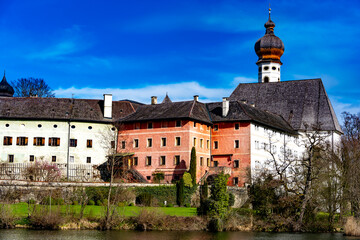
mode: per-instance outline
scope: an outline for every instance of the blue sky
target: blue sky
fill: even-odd
[[[39,1],[0,0],[0,68],[6,69],[6,76],[9,81],[24,77],[44,78],[55,91],[57,97],[94,98],[102,98],[102,93],[112,93],[115,100],[128,99],[149,103],[152,95],[158,96],[161,102],[167,91],[172,100],[188,100],[198,93],[201,101],[221,101],[222,97],[229,96],[239,82],[257,82],[257,57],[254,51],[254,43],[265,34],[264,24],[267,20],[269,1],[199,0],[164,0],[72,1]],[[360,112],[360,81],[357,73],[358,65],[360,30],[359,26],[360,12],[360,1],[305,1],[278,0],[272,2],[272,20],[276,23],[275,34],[281,38],[285,45],[285,52],[282,58],[282,80],[293,80],[321,77],[338,116],[344,110],[354,113]]]

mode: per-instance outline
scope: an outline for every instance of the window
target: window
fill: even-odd
[[[176,127],[181,127],[181,120],[177,120],[176,123]]]
[[[57,125],[55,124],[52,126],[55,128],[57,128]]]
[[[235,148],[239,148],[239,140],[235,140],[234,146]]]
[[[234,177],[233,180],[233,185],[238,185],[239,181],[238,183],[238,177]]]
[[[140,129],[140,123],[135,123],[135,129]]]
[[[34,162],[34,155],[30,155],[29,157],[29,161],[32,162]]]
[[[41,128],[43,126],[40,124],[38,124],[38,128]]]
[[[203,139],[200,139],[200,148],[203,148]]]
[[[89,139],[87,141],[87,145],[86,143],[87,148],[92,148],[92,144],[93,146],[92,141],[93,140]]]
[[[207,167],[210,167],[210,158],[207,158]]]
[[[124,149],[126,148],[126,141],[122,141],[121,144],[121,148]]]
[[[70,156],[69,162],[72,163],[74,163],[74,156]]]
[[[200,166],[203,166],[203,157],[200,157]]]
[[[151,180],[151,176],[146,176],[147,180]]]
[[[11,126],[9,124],[5,124],[6,128],[7,127]]]
[[[270,67],[266,66],[265,65],[264,70],[269,70],[269,68]]]
[[[86,162],[87,163],[91,163],[91,157],[87,157]]]
[[[218,149],[218,141],[214,141],[214,149]]]
[[[147,141],[147,147],[152,147],[152,138],[148,138]]]
[[[88,126],[88,129],[91,130],[92,128],[92,126]]]
[[[147,166],[151,166],[151,156],[147,156],[146,159],[145,165]]]
[[[180,156],[178,155],[176,155],[174,159],[174,165],[179,165],[180,163]]]
[[[259,141],[255,141],[255,149],[260,149]]]
[[[207,145],[207,149],[209,149],[210,145],[210,140],[207,140],[207,144],[205,145]]]
[[[28,137],[17,137],[17,141],[16,145],[23,146],[28,145]]]
[[[234,168],[239,168],[239,160],[234,160]]]
[[[218,125],[214,125],[214,129],[213,127],[214,131],[218,131]]]
[[[236,129],[234,130],[239,130],[240,126],[237,122],[234,127]]]
[[[77,147],[77,139],[70,139],[70,147]]]
[[[52,156],[52,162],[56,162],[56,156]]]
[[[161,146],[164,147],[166,146],[166,138],[161,138]]]
[[[8,161],[9,163],[13,163],[14,161],[14,155],[8,155]]]
[[[3,145],[12,145],[12,137],[6,136],[4,136]]]
[[[273,65],[272,70],[276,70],[276,67],[274,66]]]
[[[269,82],[269,77],[265,76],[264,78],[264,82],[267,83]]]
[[[152,129],[153,127],[153,123],[152,122],[148,122],[147,127],[148,129]]]
[[[214,167],[218,167],[218,161],[214,161]]]
[[[133,165],[136,166],[138,165],[138,157],[133,157]]]
[[[195,138],[193,138],[193,146],[196,147],[197,139]]]
[[[134,139],[134,145],[133,146],[134,148],[138,148],[139,146],[139,139]]]
[[[167,128],[168,125],[167,121],[162,121],[161,126],[163,128]]]
[[[193,125],[194,128],[196,128],[196,122],[194,122]]]
[[[74,129],[77,127],[74,125],[72,125],[71,128]]]
[[[51,146],[60,146],[60,138],[49,138],[48,145]]]
[[[180,146],[181,144],[181,138],[180,137],[176,137],[175,140],[175,144],[176,146]]]
[[[166,163],[166,156],[160,156],[160,165],[165,165]]]
[[[111,148],[114,149],[115,147],[115,141],[111,141]]]

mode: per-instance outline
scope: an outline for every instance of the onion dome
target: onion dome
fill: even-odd
[[[266,32],[264,36],[257,40],[255,44],[255,51],[259,58],[257,63],[264,62],[276,62],[282,64],[280,60],[280,58],[282,55],[284,51],[284,45],[282,41],[279,37],[275,36],[274,31],[275,23],[271,20],[270,15],[270,13],[271,9],[269,9],[269,18],[267,22],[265,24]]]
[[[14,94],[14,90],[12,86],[8,83],[5,76],[5,71],[4,74],[2,81],[0,83],[0,97],[12,97]]]

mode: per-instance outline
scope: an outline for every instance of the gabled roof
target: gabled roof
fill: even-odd
[[[107,119],[103,117],[103,108],[104,100],[82,99],[56,98],[45,98],[31,97],[27,98],[21,97],[0,97],[0,119],[32,119],[55,120],[69,120],[97,122],[112,122],[117,119],[122,118],[136,111],[131,102],[125,101],[113,101],[112,106],[112,119]]]
[[[145,121],[153,121],[171,119],[191,119],[195,120],[209,124],[212,124],[209,117],[205,104],[201,103],[197,101],[184,101],[180,102],[171,102],[164,104],[145,105],[139,106],[135,113],[128,116],[121,120],[122,122]]]
[[[263,125],[293,134],[296,134],[296,132],[281,116],[268,112],[259,109],[251,106],[247,104],[244,104],[238,101],[229,101],[229,110],[228,114],[224,117],[222,115],[222,102],[209,103],[205,105],[207,105],[211,118],[214,123],[218,122],[231,121],[250,121],[259,123]]]
[[[305,130],[314,127],[320,127],[321,130],[330,130],[342,132],[336,116],[326,92],[321,79],[311,79],[307,80],[287,81],[269,83],[259,83],[239,84],[230,96],[228,100],[235,101],[240,101],[245,100],[250,103],[254,103],[257,108],[281,115],[295,130]]]
[[[169,95],[167,93],[164,99],[163,98],[162,104],[163,104],[166,103],[164,104],[168,103],[172,103],[171,99],[167,96]]]

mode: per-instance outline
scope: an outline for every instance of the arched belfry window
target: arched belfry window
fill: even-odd
[[[264,83],[268,83],[269,82],[269,78],[270,77],[266,76],[264,78]]]

